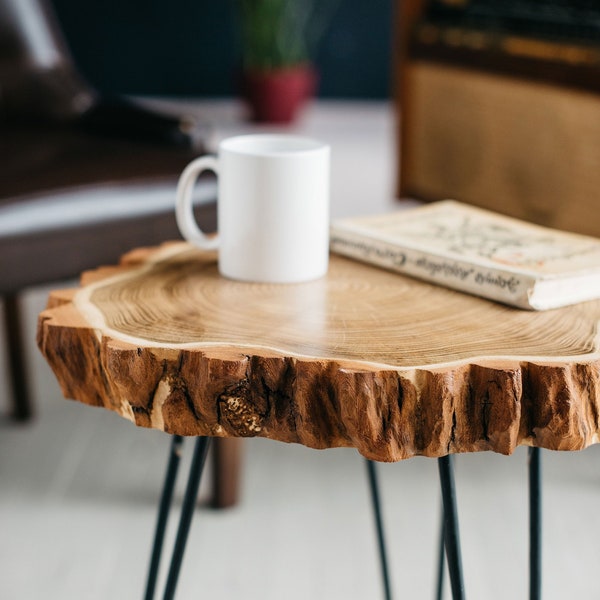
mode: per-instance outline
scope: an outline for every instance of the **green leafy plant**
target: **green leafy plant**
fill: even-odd
[[[243,67],[247,70],[270,70],[284,68],[310,62],[337,6],[339,0],[237,0],[240,11]]]

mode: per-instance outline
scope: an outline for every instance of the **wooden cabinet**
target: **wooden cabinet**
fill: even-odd
[[[446,23],[428,19],[430,3],[422,1],[400,2],[397,53],[397,101],[401,116],[399,136],[399,195],[429,200],[454,198],[545,225],[600,236],[600,45],[589,39],[575,39],[572,35],[553,39],[488,26],[480,28],[474,21]],[[466,6],[469,2],[452,2]]]

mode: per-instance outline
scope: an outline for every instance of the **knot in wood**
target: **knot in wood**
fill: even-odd
[[[219,404],[220,420],[223,426],[228,427],[234,431],[236,435],[247,437],[252,437],[258,435],[262,430],[262,425],[264,416],[251,401],[247,382],[242,382],[241,384],[232,389],[223,392],[219,397]]]

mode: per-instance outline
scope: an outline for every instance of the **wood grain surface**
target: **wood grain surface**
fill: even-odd
[[[112,410],[140,425],[183,435],[258,436],[320,448],[351,446],[369,458],[391,462],[416,455],[441,456],[449,453],[489,450],[509,454],[521,443],[553,449],[576,450],[597,442],[600,423],[600,354],[598,350],[599,301],[543,312],[521,311],[408,278],[333,255],[328,276],[318,281],[288,285],[251,284],[224,279],[218,275],[216,256],[176,242],[157,249],[140,249],[125,256],[120,266],[103,268],[84,274],[80,289],[53,292],[39,320],[38,343],[68,398]]]

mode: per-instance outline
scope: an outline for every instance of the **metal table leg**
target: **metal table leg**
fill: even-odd
[[[447,557],[453,600],[465,599],[456,498],[452,459],[450,455],[438,459],[443,505],[437,580],[436,599],[441,600],[443,593],[444,567],[444,555]],[[199,437],[196,442],[181,514],[180,521],[163,600],[173,600],[204,466],[211,438]],[[541,560],[541,453],[539,448],[531,447],[529,451],[530,581],[530,600],[541,600],[541,581],[542,577]],[[145,596],[145,600],[152,600],[154,596],[164,537],[184,438],[173,436],[165,480],[161,498]],[[385,599],[391,600],[392,596],[376,466],[374,462],[367,460],[368,477],[375,520]]]
[[[436,596],[436,600],[442,600],[443,596],[444,588],[445,560],[445,546],[444,523],[443,508],[441,514],[438,555],[437,574]]]
[[[372,504],[373,505],[377,536],[380,561],[384,591],[385,600],[391,600],[392,597],[387,555],[385,540],[379,488],[376,465],[373,461],[366,460]]]
[[[174,597],[191,522],[196,503],[199,486],[211,438],[205,437],[197,437],[185,494],[176,538],[169,571],[165,588],[164,600],[172,600]]]
[[[541,600],[542,578],[542,525],[541,502],[541,449],[532,446],[529,450],[528,460],[529,476],[529,561],[530,571],[529,594],[530,600]],[[444,525],[441,532],[436,595],[436,600],[441,600],[443,593],[444,561]]]
[[[171,446],[165,479],[159,506],[159,512],[156,527],[145,595],[145,600],[152,600],[154,596],[162,551],[164,537],[171,505],[176,478],[180,460],[183,443],[183,438],[180,436],[172,436]]]
[[[541,449],[533,446],[529,449],[528,463],[529,469],[529,523],[530,545],[529,549],[530,565],[530,575],[529,596],[530,600],[541,600],[542,576],[541,552],[542,534],[541,495]]]
[[[438,464],[443,503],[445,548],[447,557],[453,600],[464,600],[465,596],[464,587],[457,511],[454,478],[452,464],[452,457],[449,455],[438,459]]]

